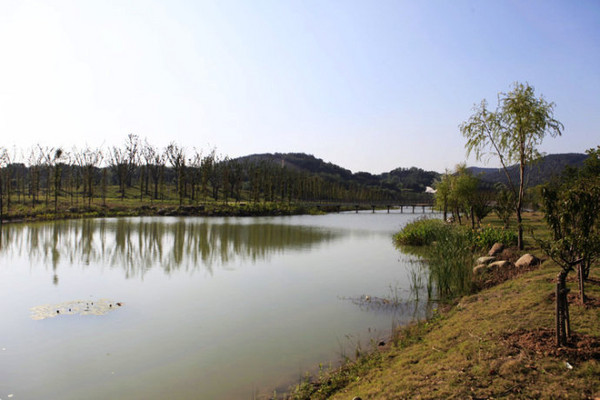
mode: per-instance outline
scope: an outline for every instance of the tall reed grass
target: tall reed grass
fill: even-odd
[[[470,293],[473,287],[472,276],[472,269],[474,257],[467,234],[463,231],[458,229],[448,229],[443,232],[429,249],[427,253],[427,263],[429,267],[429,282],[428,286],[432,287],[437,296],[439,301],[447,301],[460,296]]]
[[[423,250],[418,252],[424,259],[428,269],[427,284],[423,285],[420,271],[415,270],[411,271],[409,277],[414,296],[418,300],[420,291],[424,285],[427,289],[428,301],[448,301],[454,298],[472,292],[472,269],[474,257],[473,249],[477,248],[479,244],[475,239],[481,238],[475,233],[464,227],[447,224],[438,219],[420,219],[405,226],[403,230],[393,236],[397,245],[420,246],[425,246]],[[492,235],[488,232],[486,239]]]

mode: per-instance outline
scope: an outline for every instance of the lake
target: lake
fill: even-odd
[[[334,364],[346,355],[352,356],[357,346],[368,348],[373,340],[386,339],[393,325],[406,323],[423,310],[411,306],[409,271],[418,264],[415,257],[400,253],[392,244],[392,235],[420,214],[355,212],[314,216],[240,218],[150,217],[79,220],[5,225],[0,229],[0,310],[3,322],[0,337],[0,399],[90,399],[249,399],[298,382],[307,371],[314,371],[320,362]],[[399,308],[363,301],[366,295],[373,299],[402,300]]]

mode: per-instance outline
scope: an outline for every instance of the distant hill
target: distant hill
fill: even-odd
[[[424,192],[426,187],[432,185],[434,181],[440,174],[434,171],[425,171],[417,167],[405,168],[398,168],[386,173],[376,175],[366,172],[353,173],[349,170],[316,157],[302,153],[265,153],[245,156],[236,159],[241,162],[265,162],[283,166],[299,171],[318,175],[331,180],[340,181],[385,189],[395,192],[410,190],[417,192]]]
[[[351,179],[353,175],[351,171],[331,163],[315,157],[315,156],[302,153],[265,153],[249,155],[236,159],[242,162],[266,162],[287,167],[299,171],[327,175],[344,179]]]
[[[547,182],[553,178],[559,176],[564,170],[566,166],[581,167],[584,161],[588,156],[586,154],[572,153],[564,154],[553,154],[545,156],[533,164],[527,167],[526,172],[528,176],[527,185],[531,187]],[[506,183],[508,180],[503,170],[498,168],[489,168],[469,167],[468,170],[481,179],[486,182],[493,183],[499,182]],[[508,168],[509,173],[513,182],[518,182],[519,176],[519,167],[517,163]]]
[[[427,186],[432,186],[434,181],[441,175],[434,171],[426,171],[416,167],[412,167],[410,168],[398,168],[393,170],[388,173],[384,173],[380,175],[382,181],[384,185],[393,185],[419,192],[424,192]]]
[[[426,171],[417,167],[403,168],[397,168],[391,171],[376,175],[366,172],[353,173],[349,170],[311,155],[303,153],[265,153],[249,155],[235,159],[243,163],[266,163],[270,165],[284,167],[297,171],[317,175],[328,180],[343,183],[347,185],[355,184],[379,188],[395,193],[407,192],[424,193],[427,186],[432,186],[435,180],[439,178],[440,174],[434,171]],[[588,156],[585,154],[570,153],[566,154],[554,154],[543,157],[527,169],[528,177],[527,186],[535,186],[547,182],[553,177],[560,175],[566,166],[580,167]],[[502,169],[470,167],[467,169],[485,182],[492,183],[508,181]],[[511,178],[517,182],[519,171],[518,165],[514,165],[508,168]]]

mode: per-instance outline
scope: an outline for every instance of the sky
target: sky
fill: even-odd
[[[58,0],[50,1],[0,0],[0,146],[21,151],[37,145],[65,148],[122,146],[128,134],[134,134],[161,148],[173,141],[190,152],[216,149],[218,154],[234,157],[267,152],[304,152],[351,170],[378,173],[414,166],[440,172],[461,164],[497,167],[495,159],[484,162],[467,157],[459,125],[472,115],[474,105],[484,99],[495,109],[499,92],[509,92],[514,82],[526,82],[535,88],[535,94],[555,103],[555,117],[565,125],[561,138],[547,137],[539,149],[547,153],[583,152],[600,144],[600,2],[595,0],[561,1],[548,0],[482,1],[454,0],[363,0],[218,0],[214,1]]]

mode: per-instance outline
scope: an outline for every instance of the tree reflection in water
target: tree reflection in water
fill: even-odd
[[[192,271],[203,270],[212,275],[214,267],[231,268],[235,261],[254,261],[268,259],[271,255],[292,250],[307,249],[317,244],[333,240],[341,234],[320,228],[287,224],[234,220],[223,218],[120,218],[116,219],[97,219],[62,221],[47,223],[15,224],[3,226],[0,236],[0,253],[3,257],[26,256],[32,265],[41,265],[52,268],[54,272],[53,283],[59,284],[57,269],[61,262],[84,267],[94,264],[108,265],[112,268],[123,268],[126,278],[137,277],[142,278],[148,269],[159,267],[168,275],[176,271]]]

